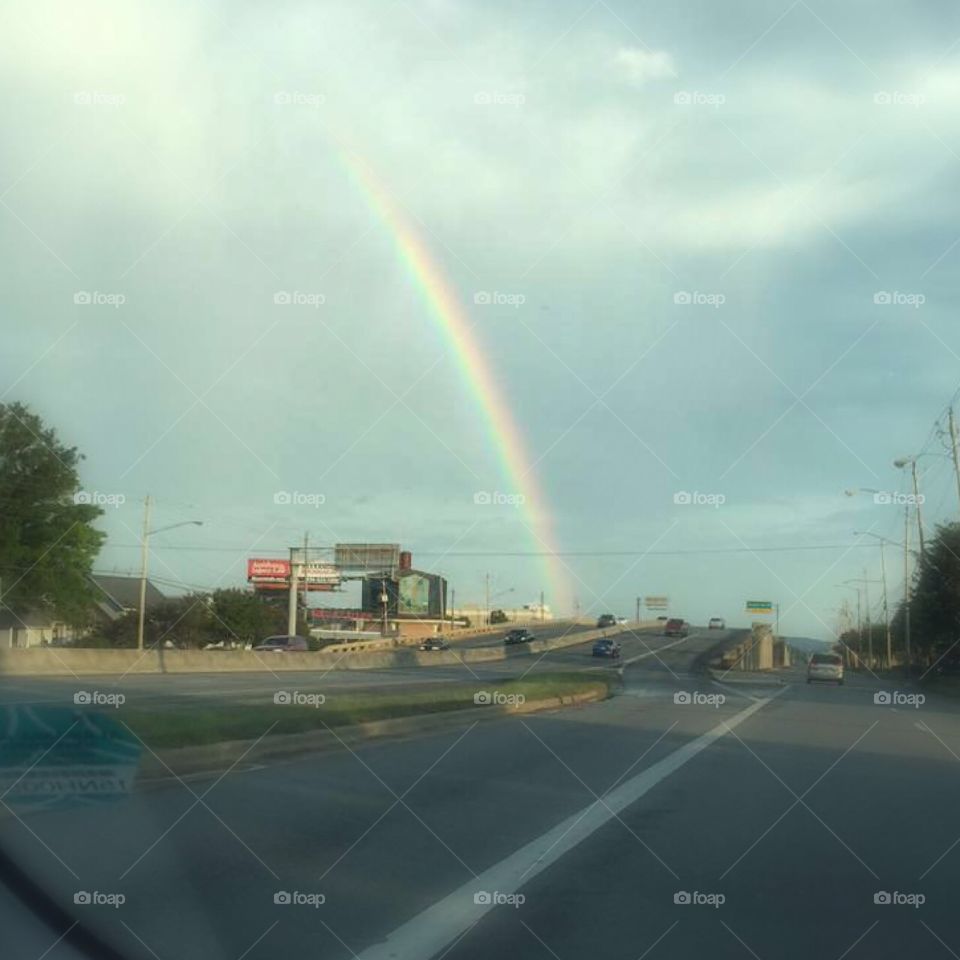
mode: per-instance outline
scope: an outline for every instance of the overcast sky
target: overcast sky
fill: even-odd
[[[902,510],[844,488],[907,489],[894,457],[944,447],[929,431],[960,383],[960,345],[954,288],[960,253],[960,11],[935,3],[552,3],[430,2],[78,4],[40,1],[5,12],[0,176],[4,338],[0,369],[2,399],[26,401],[84,453],[84,489],[127,499],[102,519],[109,538],[99,569],[135,570],[143,494],[157,497],[154,526],[199,518],[205,525],[157,536],[152,570],[167,581],[210,587],[242,583],[247,555],[276,555],[297,539],[398,541],[414,551],[416,566],[448,574],[461,602],[481,599],[484,572],[514,601],[531,601],[545,585],[539,560],[459,554],[537,550],[518,507],[474,504],[476,491],[508,491],[479,409],[396,246],[346,171],[344,148],[363,158],[424,238],[461,299],[529,448],[562,551],[613,555],[564,557],[571,594],[546,598],[558,609],[631,614],[638,594],[669,594],[676,614],[744,622],[744,599],[780,601],[787,633],[828,636],[849,577],[880,575],[876,541],[857,547],[854,528],[901,538]],[[957,496],[946,459],[923,459],[927,525],[957,514]],[[274,504],[277,491],[323,495],[319,506]],[[513,294],[522,304],[473,304],[478,290]],[[902,590],[902,559],[888,553],[891,594]],[[277,291],[296,291],[319,303],[275,304]],[[709,495],[710,503],[675,503],[681,492]],[[770,547],[845,546],[783,553]]]

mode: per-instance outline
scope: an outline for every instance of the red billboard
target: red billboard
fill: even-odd
[[[290,560],[248,558],[247,577],[249,582],[270,583],[285,583],[289,581],[291,570]]]

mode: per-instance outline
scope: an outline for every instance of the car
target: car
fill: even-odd
[[[708,625],[708,629],[725,629],[725,622],[722,618],[718,617],[714,617],[709,620]]]
[[[839,686],[844,684],[844,670],[842,657],[838,654],[832,653],[814,653],[808,662],[807,679],[807,684],[818,681],[836,682]]]
[[[599,629],[615,626],[617,622],[616,617],[612,614],[607,613],[600,615],[595,626]]]
[[[510,645],[528,643],[535,639],[528,629],[521,628],[516,628],[509,631],[503,641],[505,645]]]
[[[617,625],[625,625],[629,622],[626,617],[617,617],[616,620]]]
[[[292,635],[273,635],[253,646],[253,651],[270,652],[300,652],[309,650],[308,638]]]
[[[619,642],[611,638],[600,638],[594,644],[592,650],[592,657],[601,657],[620,658],[621,646]]]
[[[685,637],[688,635],[688,626],[686,622],[679,618],[671,618],[666,621],[664,631],[664,635],[670,637],[670,636]]]
[[[425,639],[419,646],[420,651],[440,651],[447,650],[451,647],[444,637],[438,636]]]

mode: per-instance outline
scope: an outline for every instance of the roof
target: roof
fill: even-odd
[[[89,579],[99,590],[96,600],[98,606],[107,614],[115,616],[130,610],[139,610],[140,578],[124,576],[92,574]],[[146,583],[145,604],[146,609],[157,606],[168,598],[148,579]]]

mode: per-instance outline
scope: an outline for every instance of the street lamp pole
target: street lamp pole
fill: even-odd
[[[147,495],[144,502],[145,506],[141,550],[141,566],[137,639],[137,647],[141,652],[144,648],[144,638],[146,591],[149,555],[149,539],[151,535],[183,526],[190,525],[202,526],[204,521],[183,521],[159,528],[151,530],[149,526],[151,507],[151,496]]]

